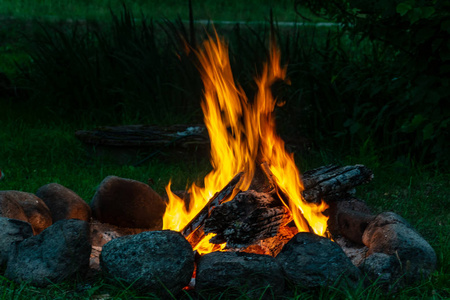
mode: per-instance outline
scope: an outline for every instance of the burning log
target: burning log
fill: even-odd
[[[208,214],[203,217],[196,218],[197,222],[192,225],[202,225],[202,234],[213,233],[217,234],[209,241],[216,244],[227,242],[227,248],[244,248],[261,240],[275,236],[280,231],[280,226],[289,222],[291,217],[289,211],[285,205],[287,197],[277,186],[267,165],[263,163],[261,169],[267,178],[265,179],[259,174],[259,182],[266,182],[262,188],[266,192],[262,193],[251,190],[239,193],[231,200],[216,206],[211,210],[207,209]],[[363,165],[341,167],[330,165],[306,172],[303,176],[305,200],[310,203],[319,203],[324,199],[338,199],[356,186],[371,180],[373,176],[371,171]]]
[[[275,235],[278,233],[280,225],[287,223],[290,218],[288,210],[281,202],[270,194],[266,193],[261,193],[251,190],[238,193],[231,201],[221,204],[213,209],[209,218],[205,220],[204,233],[217,233],[209,242],[217,244],[227,242],[227,247],[239,248],[246,247],[258,241]]]
[[[232,195],[235,188],[241,180],[243,173],[241,172],[236,175],[221,191],[217,193],[212,197],[208,203],[197,215],[197,216],[190,221],[181,232],[185,237],[188,237],[189,242],[194,245],[198,243],[205,235],[203,231],[204,223],[206,219],[210,216],[211,210],[227,199]]]

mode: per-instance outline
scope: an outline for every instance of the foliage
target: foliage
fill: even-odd
[[[372,57],[363,57],[367,64],[360,64],[358,68],[344,68],[339,77],[333,78],[332,83],[340,89],[346,89],[353,95],[347,103],[341,103],[350,113],[344,123],[350,136],[370,137],[375,141],[392,148],[390,153],[399,156],[412,155],[416,160],[437,166],[443,163],[448,164],[447,154],[450,138],[450,113],[448,103],[450,92],[450,0],[395,0],[372,1],[352,0],[340,1],[330,0],[326,1],[307,0],[296,3],[306,5],[312,12],[340,23],[354,43],[369,45],[372,49],[371,53],[364,54]]]

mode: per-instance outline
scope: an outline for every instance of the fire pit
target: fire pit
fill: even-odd
[[[205,124],[209,135],[212,171],[205,177],[203,186],[193,185],[185,192],[172,192],[168,183],[166,201],[145,184],[132,180],[109,176],[101,183],[89,207],[83,206],[74,193],[61,186],[47,185],[36,193],[49,215],[61,220],[32,237],[41,221],[32,223],[31,212],[38,211],[24,195],[11,192],[0,192],[1,208],[19,203],[26,208],[22,220],[31,223],[32,230],[23,222],[4,220],[8,239],[2,249],[2,264],[6,264],[6,276],[17,281],[29,281],[40,286],[87,272],[90,252],[91,268],[100,269],[109,276],[119,278],[141,290],[162,296],[179,295],[183,288],[194,288],[202,292],[239,288],[250,297],[256,297],[270,287],[274,297],[284,294],[288,282],[309,288],[330,285],[353,287],[364,281],[377,282],[388,291],[431,274],[436,267],[436,254],[427,242],[401,217],[393,213],[373,215],[365,202],[354,197],[354,188],[373,179],[373,173],[363,165],[339,167],[331,164],[300,174],[291,153],[286,152],[284,141],[276,134],[274,110],[281,102],[273,96],[271,88],[277,82],[286,81],[286,67],[280,66],[280,53],[273,42],[268,60],[256,82],[258,88],[255,99],[249,100],[241,88],[234,82],[225,42],[217,36],[203,42],[203,48],[196,53],[205,88],[202,106]],[[54,199],[72,199],[63,206],[69,212],[61,213],[62,206]],[[20,262],[26,260],[34,267],[27,271]],[[6,214],[3,208],[1,216],[17,219],[12,215]],[[61,252],[55,253],[52,249],[56,242]],[[59,238],[64,241],[49,242]],[[94,221],[90,219],[91,209]]]
[[[380,281],[386,290],[431,274],[435,267],[436,259],[434,251],[401,217],[392,213],[373,215],[365,203],[353,196],[354,187],[370,181],[373,176],[372,171],[361,165],[341,167],[325,166],[300,175],[292,155],[286,151],[283,140],[276,134],[274,108],[279,102],[272,94],[272,85],[280,81],[286,81],[286,68],[280,65],[280,53],[273,42],[268,61],[256,82],[258,88],[255,98],[251,101],[234,81],[225,42],[217,36],[203,43],[203,49],[196,53],[205,89],[202,105],[205,124],[209,134],[212,171],[204,178],[204,186],[192,185],[187,192],[175,193],[167,186],[168,201],[163,218],[163,229],[180,232],[188,241],[197,255],[196,283],[199,290],[223,289],[246,285],[258,288],[277,286],[274,293],[279,293],[284,284],[273,282],[268,273],[279,274],[295,284],[310,287],[338,284],[353,286],[365,277],[370,281]],[[120,252],[115,240],[108,244],[100,260],[107,270],[122,269],[130,262],[114,263],[110,255],[116,257]],[[92,202],[94,208],[101,195],[97,195]]]

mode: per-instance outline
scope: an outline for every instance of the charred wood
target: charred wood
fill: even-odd
[[[370,181],[373,179],[373,175],[372,171],[363,165],[357,165],[340,167],[333,165],[328,165],[304,173],[302,177],[304,188],[302,195],[307,202],[315,203],[319,203],[323,200],[327,201],[327,197],[331,199],[348,195],[349,191],[357,186]]]
[[[213,233],[217,234],[209,241],[212,243],[227,243],[227,247],[236,248],[246,247],[255,243],[263,239],[275,236],[279,231],[280,225],[287,223],[290,217],[288,210],[278,199],[267,193],[261,193],[251,190],[238,193],[233,199],[218,206],[213,209],[209,218],[205,220],[205,224],[204,229],[205,233]]]
[[[230,197],[242,176],[241,172],[220,192],[213,197],[210,202],[185,228],[182,232],[194,246],[199,241],[207,234],[212,233],[217,234],[209,241],[217,244],[227,242],[227,248],[244,248],[263,240],[270,238],[280,233],[280,226],[289,222],[291,217],[288,208],[288,197],[277,184],[268,164],[264,163],[258,166],[255,178],[250,185],[260,191],[249,190],[238,194],[227,202],[221,203]],[[348,198],[349,191],[358,185],[371,180],[373,176],[371,171],[362,165],[340,167],[330,165],[306,172],[302,178],[304,185],[303,194],[307,203],[319,203],[323,201]],[[344,224],[347,219],[342,214],[340,223]],[[366,222],[366,218],[360,218],[362,222]]]
[[[189,236],[189,240],[191,245],[195,245],[202,239],[204,235],[203,230],[204,223],[207,218],[209,218],[211,211],[216,207],[223,201],[227,199],[232,196],[236,186],[237,186],[241,179],[243,175],[242,171],[236,175],[221,191],[217,193],[212,197],[208,203],[197,215],[197,216],[190,221],[181,232],[185,237]]]
[[[277,256],[287,242],[289,242],[295,235],[298,231],[296,227],[291,227],[287,225],[285,226],[281,226],[277,234],[277,235],[262,240],[245,248],[230,249],[239,252],[243,252],[269,255],[275,257]]]

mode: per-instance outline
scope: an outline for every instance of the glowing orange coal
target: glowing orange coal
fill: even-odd
[[[258,87],[257,93],[253,102],[249,102],[242,88],[234,82],[226,43],[216,35],[215,40],[211,37],[203,43],[203,49],[196,53],[201,66],[200,70],[205,89],[204,98],[201,104],[205,122],[211,142],[211,164],[213,169],[204,179],[204,186],[200,187],[194,184],[189,190],[190,198],[189,207],[185,208],[185,201],[171,192],[169,183],[166,189],[169,200],[163,220],[163,228],[180,231],[189,223],[217,192],[224,188],[237,173],[244,172],[244,176],[236,187],[230,199],[238,192],[247,190],[255,173],[257,159],[261,162],[266,162],[274,176],[277,184],[283,193],[288,199],[288,205],[296,225],[299,231],[310,231],[310,227],[318,235],[325,235],[327,218],[322,213],[327,207],[325,203],[318,205],[307,203],[302,197],[303,186],[292,154],[286,152],[284,142],[275,132],[275,121],[273,113],[277,100],[272,96],[271,87],[275,81],[286,79],[286,68],[280,66],[280,53],[273,43],[271,49],[269,61],[265,64],[261,75],[255,79]],[[217,249],[217,245],[209,244],[209,236],[198,244],[196,248],[201,253],[206,253]]]

